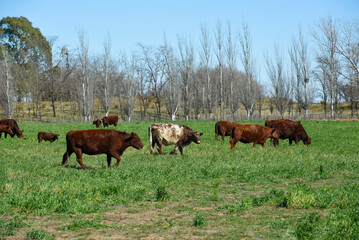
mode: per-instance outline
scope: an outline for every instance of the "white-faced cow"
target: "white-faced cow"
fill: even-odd
[[[152,124],[149,128],[149,134],[150,152],[152,155],[154,147],[156,143],[159,154],[162,154],[162,145],[168,146],[169,145],[175,145],[174,149],[173,154],[175,154],[178,148],[182,156],[183,154],[183,147],[188,146],[192,142],[199,144],[200,142],[200,137],[204,134],[202,133],[195,132],[187,126],[183,125],[173,124],[162,124],[156,123],[158,124]]]

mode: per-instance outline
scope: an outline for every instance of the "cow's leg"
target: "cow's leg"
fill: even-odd
[[[289,138],[289,144],[292,145],[292,140],[293,139]]]
[[[121,157],[119,153],[115,153],[112,155],[115,159],[116,157],[117,163],[116,161],[116,166],[119,166],[120,160],[121,162]]]
[[[108,168],[110,168],[111,164],[111,155],[109,154],[107,154],[107,158]]]
[[[253,149],[255,147],[257,143],[255,141],[253,144]]]
[[[152,148],[150,148],[150,154],[153,154],[153,149],[156,143],[156,137],[155,137],[152,142]],[[150,134],[152,134],[151,132]]]
[[[42,138],[39,138],[38,141],[39,144],[42,140]]]
[[[67,150],[63,156],[62,166],[67,166],[69,161],[69,158],[73,152],[72,150],[67,149]]]
[[[76,155],[76,159],[77,161],[84,170],[88,169],[87,168],[83,163],[82,157],[82,153],[81,149],[74,149],[74,151]]]
[[[157,138],[156,136],[155,141],[157,145],[157,149],[160,155],[161,153],[162,155],[162,141],[158,136]]]
[[[172,154],[175,155],[176,153],[176,149],[177,151],[178,147],[179,146],[175,145],[174,150]]]
[[[230,141],[231,143],[231,148],[232,150],[235,146],[237,142],[235,138],[234,138]]]
[[[181,146],[180,145],[179,150],[181,154],[182,156],[183,154],[183,147]]]

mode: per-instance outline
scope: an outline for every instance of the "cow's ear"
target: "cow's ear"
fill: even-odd
[[[130,141],[133,137],[133,131],[132,133],[128,135],[125,137],[125,141]]]
[[[204,134],[202,133],[198,134],[201,136]]]

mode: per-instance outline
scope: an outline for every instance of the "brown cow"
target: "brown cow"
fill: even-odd
[[[39,144],[42,140],[46,141],[50,141],[50,143],[54,142],[54,141],[59,139],[60,134],[49,133],[45,132],[38,132],[38,140]]]
[[[278,133],[280,139],[289,139],[289,144],[291,145],[293,140],[297,145],[299,141],[303,141],[304,144],[308,146],[311,142],[311,139],[309,138],[300,121],[298,122],[286,119],[280,119],[276,120],[266,120],[264,125],[273,128],[275,128]],[[270,141],[273,142],[274,146],[280,145],[278,139],[274,139]]]
[[[223,142],[225,136],[230,136],[230,141],[232,138],[232,131],[233,127],[237,126],[239,124],[234,122],[228,121],[217,121],[215,125],[215,140],[218,140],[218,135],[221,135],[222,137]]]
[[[265,147],[265,143],[268,138],[278,138],[278,136],[275,130],[271,128],[262,126],[261,125],[247,124],[238,124],[238,126],[234,127],[234,128],[232,132],[231,149],[235,148],[235,144],[239,141],[243,143],[249,143],[253,142],[253,147],[257,146],[256,145],[256,144],[260,144],[264,147]]]
[[[118,123],[118,116],[114,115],[113,116],[109,116],[102,118],[103,125],[104,127],[108,127],[110,125],[114,125],[116,127]]]
[[[173,124],[162,124],[158,123],[156,124],[152,124],[149,128],[149,134],[150,152],[152,155],[155,144],[157,144],[157,149],[160,155],[162,152],[162,144],[166,146],[171,145],[175,145],[174,149],[173,154],[175,154],[178,148],[182,156],[183,154],[183,147],[188,146],[192,142],[199,144],[200,142],[200,136],[204,135],[201,133],[195,132],[187,126],[183,125]]]
[[[0,137],[3,132],[6,134],[14,135],[14,134],[10,126],[6,125],[0,125]]]
[[[116,167],[118,166],[121,159],[120,155],[121,156],[127,147],[131,146],[137,149],[142,149],[143,145],[140,139],[136,133],[127,134],[127,133],[114,130],[110,129],[92,129],[90,130],[81,130],[71,131],[67,133],[66,138],[67,146],[67,150],[63,156],[62,166],[63,166],[68,164],[69,158],[72,153],[75,152],[77,161],[83,169],[87,169],[82,160],[82,154],[84,153],[89,155],[106,154],[107,158],[108,168],[111,164],[111,156],[117,159]]]
[[[101,124],[101,119],[97,119],[93,121],[93,124],[96,125],[96,129],[97,127],[98,129]]]
[[[25,130],[20,130],[17,123],[14,119],[1,119],[0,122],[0,124],[5,125],[6,125],[10,126],[13,133],[9,135],[13,138],[16,134],[18,138],[23,138],[23,131]],[[7,138],[7,134],[5,131],[5,138]],[[0,131],[0,138],[2,134]]]

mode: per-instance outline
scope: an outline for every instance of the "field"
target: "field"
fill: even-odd
[[[197,131],[203,132],[200,145],[192,144],[184,149],[184,155],[169,155],[174,146],[163,147],[164,155],[149,155],[147,129],[151,122],[120,122],[116,129],[128,132],[135,131],[145,144],[142,150],[128,148],[123,155],[119,166],[108,169],[105,155],[83,156],[84,163],[90,170],[83,171],[72,154],[68,167],[60,166],[66,147],[65,135],[69,130],[95,128],[89,123],[19,123],[20,129],[24,129],[24,136],[28,139],[0,138],[0,239],[140,239],[194,239],[198,238],[213,239],[359,239],[359,121],[301,121],[312,141],[308,147],[301,143],[290,146],[287,140],[281,140],[278,148],[270,147],[268,139],[266,148],[240,143],[231,151],[228,136],[224,142],[214,140],[214,121],[181,122]],[[37,131],[61,133],[59,141],[37,143]],[[264,122],[249,122],[259,124]]]

